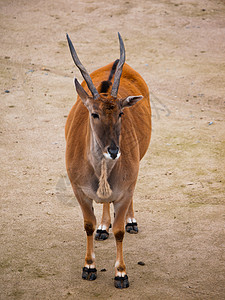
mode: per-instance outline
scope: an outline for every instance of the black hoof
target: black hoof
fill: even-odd
[[[109,237],[109,233],[105,230],[104,230],[99,229],[96,231],[95,240],[102,241],[100,240],[105,240]]]
[[[128,276],[126,275],[123,277],[116,276],[114,279],[114,285],[115,287],[121,289],[130,287],[129,286]]]
[[[131,234],[137,234],[138,232],[138,227],[136,222],[132,223],[127,223],[125,229],[127,230],[125,231]]]
[[[86,280],[92,281],[96,279],[97,277],[97,272],[96,268],[89,268],[85,267],[83,268],[82,277],[85,281]]]

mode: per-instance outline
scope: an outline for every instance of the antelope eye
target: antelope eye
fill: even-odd
[[[94,119],[99,119],[99,115],[97,113],[93,113],[91,114]]]
[[[122,112],[120,113],[119,114],[119,118],[121,118],[121,116],[125,113]]]

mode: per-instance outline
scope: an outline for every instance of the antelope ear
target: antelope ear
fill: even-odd
[[[126,98],[121,100],[121,104],[122,108],[129,107],[133,106],[134,105],[139,101],[144,98],[143,97],[142,95],[138,96],[129,96]]]
[[[76,78],[74,80],[75,86],[77,93],[81,99],[83,103],[86,107],[88,106],[89,98],[88,94],[86,92],[80,84]]]

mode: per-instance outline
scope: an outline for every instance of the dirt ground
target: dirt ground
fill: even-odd
[[[221,0],[179,0],[97,1],[89,0],[9,1],[0,0],[0,20],[1,46],[0,50],[1,102],[0,116],[1,166],[0,299],[191,299],[225,299],[224,225],[225,155],[225,3]],[[125,234],[124,255],[130,282],[130,289],[116,290],[113,285],[115,256],[116,250],[112,233],[107,241],[95,243],[98,277],[95,282],[86,282],[81,279],[86,243],[82,216],[66,175],[64,156],[65,152],[64,127],[66,118],[76,98],[73,80],[75,75],[81,80],[80,74],[73,64],[64,34],[69,33],[83,63],[90,72],[118,58],[119,54],[117,31],[121,33],[125,43],[128,64],[141,74],[150,88],[153,117],[153,132],[150,147],[142,162],[135,194],[135,210],[140,232],[136,235]],[[94,205],[99,222],[101,214],[101,205]],[[146,265],[137,265],[142,260]]]

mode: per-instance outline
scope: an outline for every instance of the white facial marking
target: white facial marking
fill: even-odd
[[[122,152],[118,152],[116,159],[118,159],[120,157],[121,153]]]
[[[110,159],[111,161],[113,159],[109,153],[108,151],[106,152],[103,153],[103,154],[106,159]],[[120,157],[121,153],[122,152],[118,152],[117,157],[113,160],[116,160]]]
[[[104,152],[103,154],[106,159],[112,159],[110,154],[107,152],[106,153]]]

